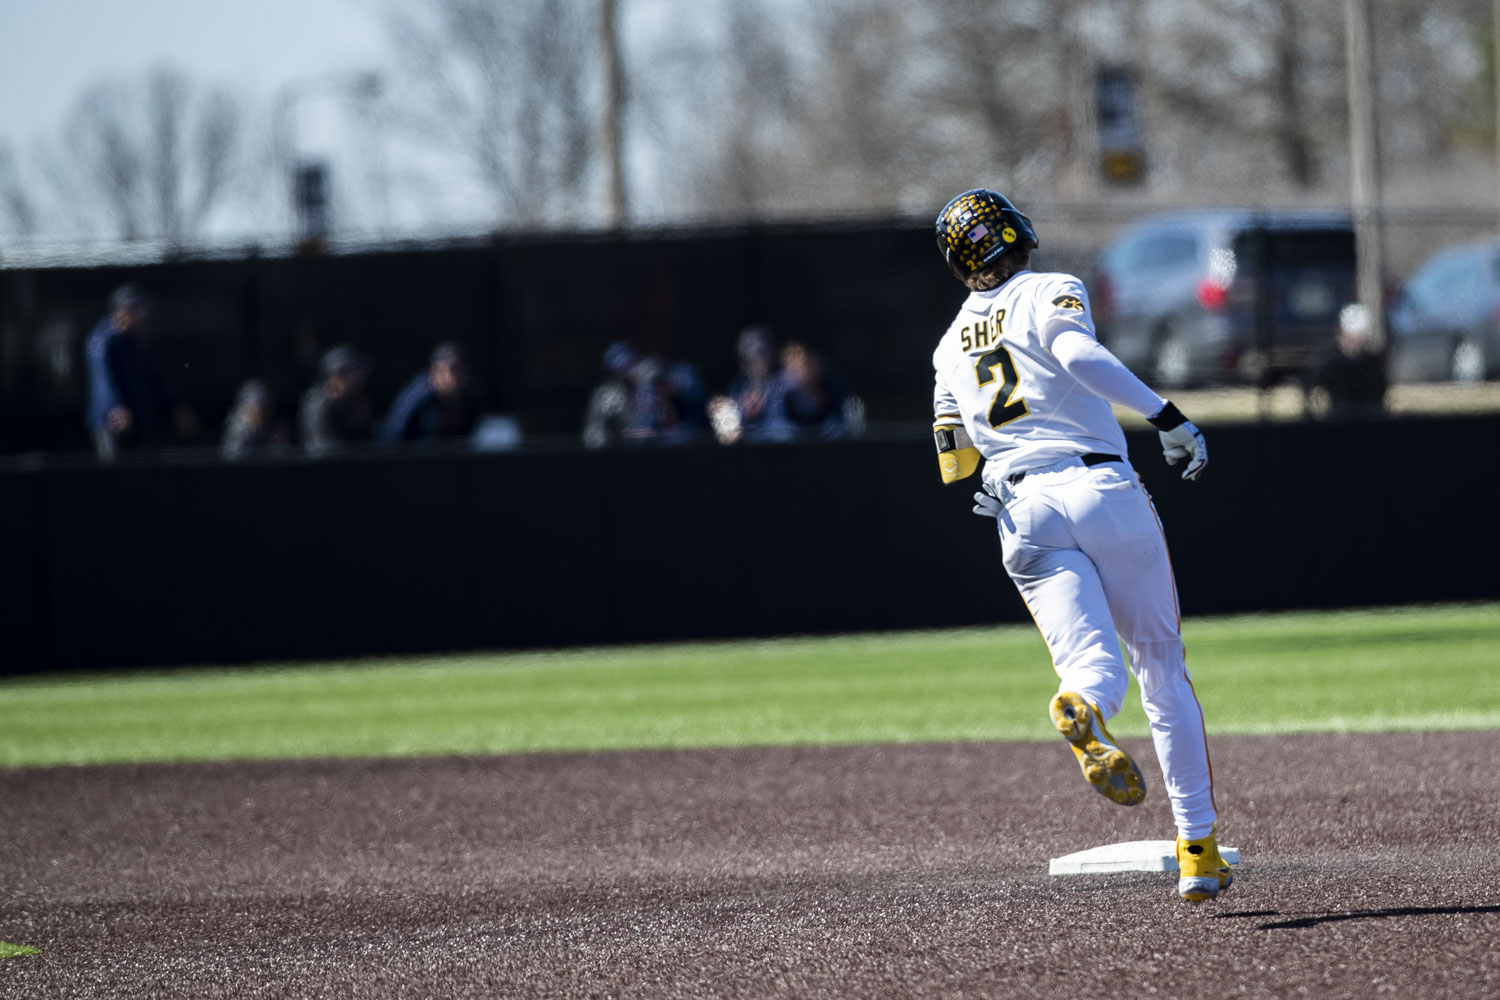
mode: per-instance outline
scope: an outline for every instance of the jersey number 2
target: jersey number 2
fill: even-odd
[[[1002,345],[977,358],[975,368],[978,385],[982,387],[995,381],[997,368],[1001,381],[989,411],[989,420],[992,427],[998,428],[1029,413],[1029,409],[1024,399],[1018,397],[1019,377],[1013,360],[1008,350]]]

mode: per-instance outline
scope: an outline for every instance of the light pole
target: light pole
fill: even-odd
[[[341,95],[360,103],[367,128],[372,120],[370,109],[383,91],[383,79],[377,71],[356,71],[297,78],[284,83],[279,90],[273,108],[273,140],[277,174],[287,186],[287,229],[297,233],[302,239],[321,239],[328,233],[308,230],[327,227],[326,208],[328,168],[326,162],[303,160],[300,149],[296,112],[300,101],[320,93]],[[386,199],[383,159],[378,148],[374,155],[383,162],[377,162],[377,198]],[[324,203],[311,213],[322,218],[309,220],[308,197],[313,197],[320,191]]]

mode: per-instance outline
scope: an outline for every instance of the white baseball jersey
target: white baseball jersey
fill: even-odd
[[[1087,294],[1080,279],[1068,274],[1022,271],[994,290],[971,293],[934,352],[934,427],[963,425],[986,462],[984,479],[995,482],[1016,471],[1045,466],[1065,458],[1092,452],[1126,455],[1125,437],[1109,403],[1077,381],[1052,354],[1047,321],[1065,315],[1071,327],[1093,333]]]
[[[1209,836],[1217,818],[1203,717],[1185,664],[1174,581],[1159,520],[1143,485],[1128,466],[1113,462],[1085,466],[1078,458],[1089,453],[1127,455],[1123,432],[1105,395],[1144,414],[1157,413],[1165,402],[1096,343],[1083,283],[1069,274],[1020,271],[994,290],[971,293],[934,352],[936,427],[963,425],[985,461],[984,477],[1006,501],[996,520],[1004,564],[1049,647],[1061,690],[1080,694],[1107,720],[1120,710],[1134,671],[1179,835],[1191,840]],[[1016,471],[1029,473],[1019,483],[999,488]]]

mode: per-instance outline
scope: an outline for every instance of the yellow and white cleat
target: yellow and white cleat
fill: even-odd
[[[1101,794],[1117,804],[1128,806],[1136,805],[1144,799],[1146,791],[1143,775],[1131,756],[1115,744],[1094,707],[1077,693],[1065,691],[1055,695],[1050,704],[1050,715],[1058,731],[1070,744],[1086,780]]]
[[[1230,867],[1223,859],[1217,846],[1215,833],[1211,832],[1207,837],[1196,840],[1185,840],[1179,835],[1176,842],[1176,854],[1179,866],[1179,895],[1184,899],[1194,903],[1213,898],[1233,882],[1233,874]]]

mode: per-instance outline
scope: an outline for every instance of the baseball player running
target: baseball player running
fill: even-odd
[[[1049,708],[1053,724],[1070,745],[1089,784],[1115,804],[1137,805],[1147,792],[1141,769],[1110,735],[1104,723],[1121,709],[1129,679],[1117,634],[1138,682],[1178,833],[1179,895],[1195,903],[1217,895],[1234,877],[1215,844],[1216,811],[1203,717],[1186,668],[1173,575],[1155,507],[1127,459],[1125,439],[1109,405],[1114,402],[1141,413],[1158,429],[1168,465],[1186,462],[1182,478],[1196,481],[1209,460],[1203,435],[1173,404],[1156,394],[1097,341],[1086,289],[1072,274],[1031,272],[1029,254],[1039,243],[1030,221],[1001,193],[977,188],[952,199],[936,221],[937,244],[952,272],[971,292],[935,350],[934,430],[943,482],[963,480],[984,464],[974,511],[997,521],[1004,563],[1047,643],[1060,684]]]

